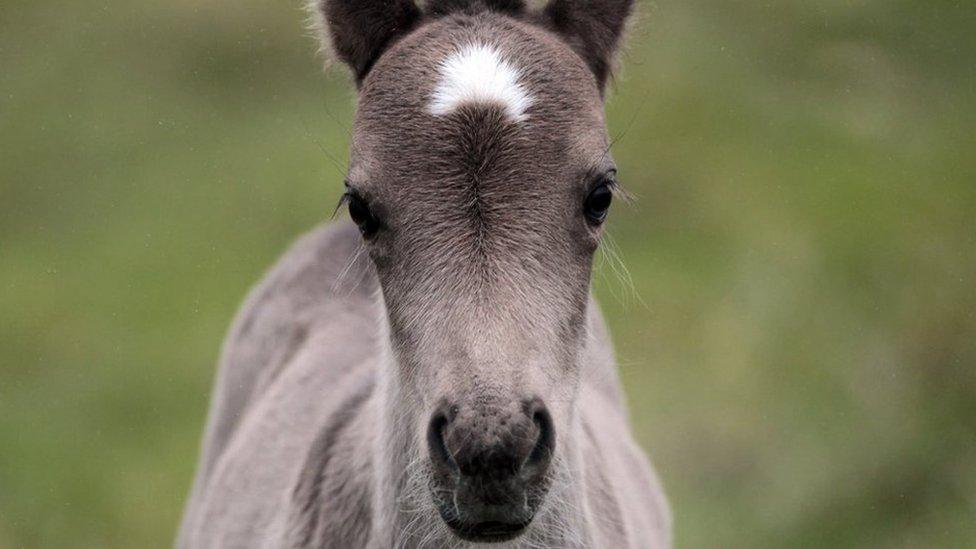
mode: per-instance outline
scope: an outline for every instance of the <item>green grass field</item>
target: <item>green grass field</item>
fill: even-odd
[[[670,494],[679,547],[972,547],[976,528],[976,7],[963,0],[781,0],[662,0],[644,3],[607,108],[622,181],[639,200],[614,207],[610,229],[629,278],[605,256],[594,279],[615,336],[638,439],[653,458]],[[217,353],[229,321],[248,288],[296,236],[329,216],[340,192],[344,160],[355,97],[343,70],[322,71],[298,1],[4,0],[0,6],[0,547],[164,547],[171,544],[194,467]]]

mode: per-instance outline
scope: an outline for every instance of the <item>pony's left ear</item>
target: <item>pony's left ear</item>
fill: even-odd
[[[383,52],[398,38],[410,31],[421,17],[421,12],[412,0],[310,0],[309,9],[318,28],[324,48],[333,50],[338,58],[351,68],[358,86]]]
[[[614,57],[627,21],[633,10],[634,0],[551,0],[544,9],[542,14],[545,24],[564,37],[589,66],[596,78],[598,86],[602,92],[611,73]]]

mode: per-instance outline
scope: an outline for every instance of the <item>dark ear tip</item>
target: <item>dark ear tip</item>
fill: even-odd
[[[611,77],[614,58],[628,19],[634,10],[635,0],[591,0],[587,2],[572,0],[551,0],[543,9],[543,18],[549,28],[562,36],[586,63],[594,74],[599,88],[602,93]]]
[[[312,0],[309,4],[313,18],[320,29],[320,38],[323,42],[323,50],[331,50],[337,58],[349,66],[358,87],[382,53],[399,38],[413,29],[422,14],[413,0]]]

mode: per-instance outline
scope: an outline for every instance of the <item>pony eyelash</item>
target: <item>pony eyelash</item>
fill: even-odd
[[[340,197],[331,215],[332,220],[337,216],[339,211],[343,206],[347,205],[352,197],[352,193],[347,189]]]

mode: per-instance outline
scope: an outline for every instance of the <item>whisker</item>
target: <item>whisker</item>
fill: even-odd
[[[314,137],[309,128],[307,122],[303,117],[298,117],[305,131],[306,137],[316,144],[318,148],[330,161],[334,168],[341,177],[344,177],[348,171],[348,167],[344,163],[340,162],[338,158],[327,150],[324,146],[318,139]]]

